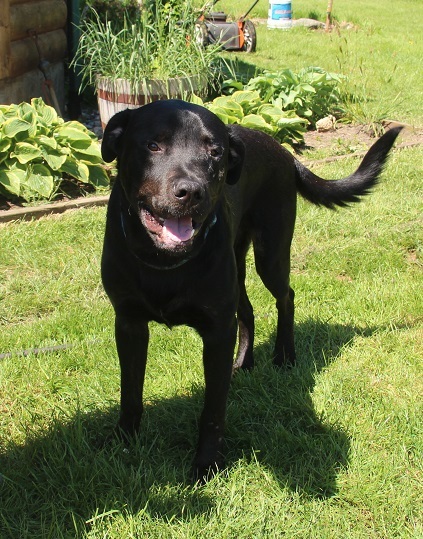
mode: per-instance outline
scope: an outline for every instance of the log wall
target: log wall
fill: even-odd
[[[10,58],[10,11],[9,0],[3,0],[0,4],[0,79],[7,77],[9,72],[8,69]]]
[[[45,78],[51,80],[62,106],[64,101],[64,84],[63,61],[66,56],[67,44],[65,29],[67,17],[66,0],[0,0],[0,104],[6,104],[22,101],[28,101],[33,97],[46,97],[44,82]]]

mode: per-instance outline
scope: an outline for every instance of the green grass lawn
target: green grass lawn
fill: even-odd
[[[313,31],[303,28],[293,28],[289,30],[268,30],[266,24],[260,24],[257,28],[257,51],[254,55],[236,54],[242,61],[273,70],[288,67],[296,71],[305,66],[316,65],[330,71],[348,75],[348,90],[353,91],[361,97],[360,101],[351,112],[359,122],[389,118],[404,121],[421,127],[423,123],[423,31],[423,6],[420,0],[374,0],[370,1],[362,0],[333,0],[333,15],[338,22],[350,22],[355,25],[353,29],[336,31],[328,34],[323,31]],[[312,17],[325,22],[328,0],[292,0],[293,18]],[[215,6],[238,18],[253,2],[249,0],[223,0]],[[268,2],[260,1],[249,16],[267,19]]]
[[[250,374],[240,373],[234,378],[230,398],[226,446],[228,468],[203,488],[192,488],[188,480],[197,434],[197,419],[202,403],[201,342],[188,328],[169,329],[153,325],[145,393],[146,408],[141,439],[125,450],[123,446],[102,447],[101,442],[118,418],[119,374],[113,339],[113,315],[98,278],[105,209],[80,210],[57,217],[0,226],[0,352],[14,354],[0,362],[0,472],[0,529],[2,538],[71,537],[226,538],[281,537],[350,538],[422,537],[422,530],[422,349],[421,182],[423,155],[421,148],[396,151],[376,192],[357,207],[333,213],[301,202],[292,257],[293,285],[297,293],[296,336],[299,362],[291,372],[275,372],[270,359],[276,317],[273,302],[250,267],[248,283],[257,318],[257,368]],[[329,177],[348,173],[355,164],[350,160],[317,170]],[[71,344],[68,349],[18,356],[20,350]]]
[[[229,401],[226,446],[227,468],[202,488],[189,484],[203,394],[200,338],[188,328],[168,329],[153,323],[145,390],[146,408],[141,436],[128,449],[118,443],[104,446],[102,442],[118,419],[119,373],[113,338],[113,312],[100,284],[99,267],[106,209],[80,210],[32,222],[17,222],[0,226],[0,538],[146,538],[290,539],[423,538],[423,474],[422,399],[423,395],[422,208],[423,149],[419,147],[395,151],[376,191],[359,205],[333,213],[300,201],[292,255],[292,283],[296,293],[296,334],[298,365],[290,371],[276,371],[270,364],[276,317],[273,299],[262,286],[249,259],[248,286],[257,317],[256,367],[252,373],[238,373],[233,380]],[[388,104],[401,88],[402,100],[395,101],[392,116],[421,126],[422,112],[418,105],[418,66],[423,54],[417,25],[420,1],[376,2],[350,2],[335,0],[333,12],[364,27],[346,38],[372,67],[365,94]],[[338,37],[297,31],[270,31],[259,26],[259,51],[247,60],[262,65],[298,68],[309,64],[337,70],[334,54]],[[377,85],[392,69],[375,62],[374,53],[384,41],[384,51],[396,51],[404,58],[412,40],[420,46],[420,58],[412,56],[397,68],[395,82]],[[321,176],[332,178],[349,174],[359,161],[348,159],[313,168]],[[323,19],[327,1],[294,1],[295,16],[319,9]],[[352,52],[345,66],[353,71],[355,59]],[[38,354],[20,355],[20,351],[41,348]],[[222,9],[235,3],[225,0]]]

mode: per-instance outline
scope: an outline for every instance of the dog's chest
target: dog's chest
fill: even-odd
[[[164,286],[161,284],[143,291],[142,298],[142,303],[143,307],[147,312],[149,319],[166,325],[169,327],[180,325],[186,325],[194,327],[198,327],[208,316],[209,311],[214,311],[213,307],[206,302],[198,302],[198,294],[195,294],[195,286],[184,286],[180,287]]]
[[[189,322],[190,306],[188,301],[184,298],[179,297],[175,297],[172,299],[168,299],[165,301],[159,302],[155,301],[152,305],[152,312],[154,311],[155,320],[170,327],[177,325],[188,324]]]

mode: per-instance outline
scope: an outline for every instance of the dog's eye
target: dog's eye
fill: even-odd
[[[220,156],[222,152],[221,152],[220,148],[211,148],[209,152],[210,156],[214,157],[218,157]]]
[[[153,142],[149,142],[147,145],[148,149],[151,151],[155,152],[160,150],[160,149],[157,143]]]

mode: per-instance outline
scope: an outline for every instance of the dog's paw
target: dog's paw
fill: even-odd
[[[275,353],[273,357],[273,365],[279,368],[283,368],[288,369],[294,367],[296,363],[296,356],[295,352],[292,352],[288,354],[284,352],[282,353]]]
[[[193,466],[192,479],[193,484],[198,485],[204,485],[214,477],[218,472],[224,468],[224,462],[223,457],[216,462],[205,464],[199,464],[194,462]]]
[[[139,434],[139,424],[137,425],[132,424],[128,426],[120,421],[113,430],[111,435],[114,439],[124,443],[125,445],[129,445]]]

